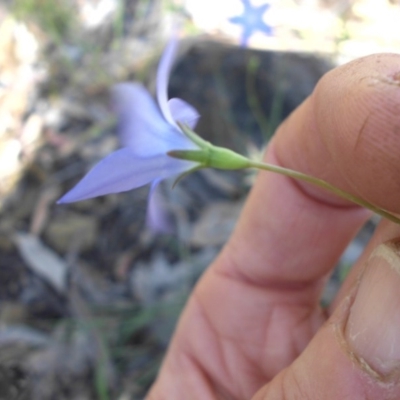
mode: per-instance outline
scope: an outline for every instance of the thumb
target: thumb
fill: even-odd
[[[358,281],[338,306],[331,317],[318,332],[305,350],[293,364],[284,370],[254,396],[253,400],[307,399],[314,400],[360,399],[379,400],[400,398],[400,238],[380,245],[372,252]]]

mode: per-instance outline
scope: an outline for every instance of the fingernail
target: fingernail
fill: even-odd
[[[400,241],[382,244],[373,252],[368,261],[364,272],[360,280],[353,304],[350,309],[347,323],[344,332],[348,344],[355,358],[365,370],[376,377],[384,380],[391,379],[395,373],[397,379],[398,370],[400,366]]]

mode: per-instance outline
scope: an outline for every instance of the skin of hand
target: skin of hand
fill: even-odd
[[[210,400],[219,399],[290,400],[294,399],[321,400],[352,399],[384,400],[400,398],[400,226],[383,220],[363,254],[355,265],[330,308],[323,311],[319,303],[321,292],[331,271],[344,249],[367,219],[370,213],[317,188],[268,172],[260,172],[232,236],[220,254],[196,286],[181,317],[158,377],[148,394],[147,400]],[[312,94],[281,125],[266,151],[265,161],[320,177],[342,189],[366,199],[394,213],[400,213],[400,54],[377,54],[357,60],[331,71],[322,78]]]

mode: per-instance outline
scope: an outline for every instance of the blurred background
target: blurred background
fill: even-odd
[[[335,66],[359,57],[378,52],[397,52],[400,44],[400,4],[395,0],[102,0],[3,0],[0,4],[0,400],[26,399],[117,400],[142,399],[157,372],[178,316],[197,279],[218,253],[232,231],[255,175],[252,171],[231,172],[204,170],[190,175],[172,189],[172,182],[164,182],[156,193],[158,202],[168,213],[170,228],[167,233],[146,227],[147,188],[67,205],[55,205],[56,200],[73,186],[95,163],[118,147],[115,124],[109,101],[109,89],[117,82],[138,80],[154,92],[156,68],[162,50],[172,33],[177,32],[182,41],[169,87],[170,97],[181,97],[196,107],[202,115],[196,132],[210,141],[259,158],[278,124],[310,94],[320,77]],[[378,222],[373,218],[350,245],[328,283],[322,302],[328,304]]]

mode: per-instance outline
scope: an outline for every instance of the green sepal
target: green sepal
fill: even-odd
[[[208,148],[212,146],[210,142],[206,141],[199,136],[186,125],[178,121],[177,123],[183,132],[187,137],[201,148],[204,149]]]
[[[249,160],[245,157],[225,148],[216,146],[212,146],[199,150],[172,150],[167,153],[169,156],[180,159],[199,163],[200,168],[214,168],[218,169],[231,170],[247,168],[249,167]]]
[[[173,150],[168,152],[167,154],[172,157],[199,163],[199,168],[212,168],[230,170],[248,168],[250,164],[250,160],[243,156],[231,150],[222,147],[214,146],[200,137],[186,125],[178,122],[178,125],[186,136],[200,148],[195,150]]]
[[[207,166],[206,164],[209,157],[208,153],[209,149],[205,150],[172,150],[167,152],[167,155],[174,158],[196,162],[200,164],[204,167]]]

